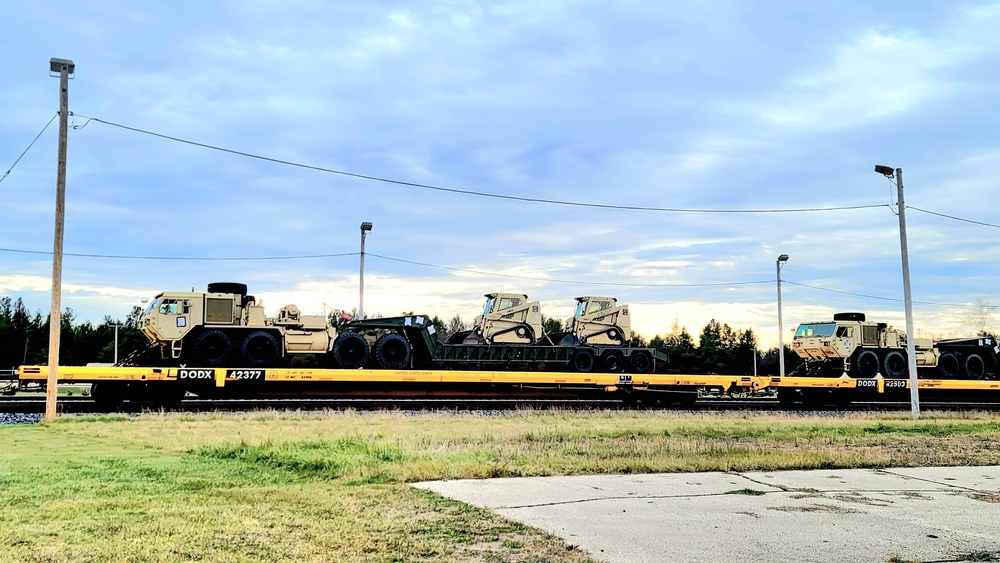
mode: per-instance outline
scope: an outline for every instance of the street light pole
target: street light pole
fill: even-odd
[[[893,169],[887,166],[877,165],[875,171],[884,175],[891,180],[895,177],[897,193],[901,251],[905,317],[906,321],[907,351],[908,367],[910,386],[911,412],[914,419],[920,418],[918,378],[916,362],[915,345],[915,337],[913,321],[910,278],[909,274],[908,251],[905,217],[905,210],[902,173],[902,168]]]
[[[778,346],[779,368],[779,376],[785,377],[785,361],[784,356],[783,333],[782,303],[781,298],[781,283],[780,272],[784,263],[786,263],[789,257],[787,254],[781,254],[777,259],[776,263],[777,295],[778,323]]]
[[[114,326],[115,330],[114,337],[114,364],[117,365],[118,359],[118,330],[121,325],[117,321]]]
[[[48,422],[54,421],[56,417],[61,318],[61,287],[64,229],[68,117],[68,82],[70,75],[75,73],[75,65],[71,60],[50,58],[50,76],[57,72],[60,79],[60,115],[57,164],[56,200],[52,274],[51,285],[51,302],[47,384],[46,391],[46,408],[44,420]]]
[[[359,299],[358,318],[363,319],[364,317],[363,301],[364,289],[364,271],[365,249],[365,239],[368,233],[372,230],[373,224],[370,222],[363,222],[360,227],[361,231],[360,267],[360,273],[359,278],[360,282],[359,295]]]

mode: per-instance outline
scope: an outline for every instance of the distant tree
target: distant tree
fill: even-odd
[[[978,336],[990,336],[996,338],[998,332],[996,316],[1000,306],[994,305],[981,298],[979,298],[961,317],[962,325],[969,331]]]
[[[542,315],[542,326],[543,332],[548,333],[556,333],[563,332],[563,322],[557,318],[549,317]]]
[[[449,320],[446,331],[448,336],[452,335],[459,332],[466,331],[471,329],[471,324],[464,321],[459,314],[457,314]]]
[[[443,341],[446,337],[447,325],[444,320],[440,319],[436,314],[431,320],[435,330],[435,333],[439,339]]]

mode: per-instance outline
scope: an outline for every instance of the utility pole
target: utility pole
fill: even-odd
[[[912,417],[917,420],[920,416],[918,377],[917,370],[915,348],[915,338],[913,320],[908,255],[908,249],[905,216],[905,210],[902,173],[902,169],[897,167],[894,171],[891,167],[877,165],[875,171],[884,175],[891,180],[895,177],[897,193],[901,251],[905,317],[906,321],[907,354],[910,388],[911,410]]]
[[[781,254],[778,258],[776,262],[777,296],[778,322],[778,347],[779,369],[779,377],[785,377],[785,360],[784,355],[783,332],[782,304],[781,299],[781,283],[780,272],[783,264],[786,263],[789,257],[787,254]]]
[[[117,365],[118,359],[118,331],[121,324],[116,322],[114,326],[115,330],[114,337],[114,364]]]
[[[54,239],[49,344],[45,422],[55,421],[56,415],[61,319],[61,290],[65,204],[65,188],[67,149],[68,111],[68,82],[70,75],[75,73],[75,65],[71,60],[55,58],[50,58],[50,76],[60,75],[60,115],[58,151]]]

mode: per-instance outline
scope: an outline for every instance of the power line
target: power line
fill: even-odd
[[[1000,228],[1000,225],[967,219],[942,213],[931,211],[907,205],[906,208],[928,214],[960,221],[974,224],[996,228]]]
[[[159,256],[123,255],[89,254],[81,253],[64,253],[64,256],[111,259],[134,260],[181,261],[258,261],[310,259],[355,256],[360,254],[358,251],[349,253],[304,255],[249,257],[193,257]],[[0,248],[0,252],[46,255],[51,255],[52,251],[40,251],[4,248]]]
[[[903,299],[884,297],[851,292],[826,288],[782,279],[782,283],[787,283],[793,285],[810,289],[835,293],[870,299],[897,302],[903,302]],[[912,303],[928,305],[934,305],[960,307],[966,307],[971,305],[967,303],[963,304],[917,301],[913,300]]]
[[[92,121],[127,130],[199,147],[279,164],[366,180],[444,192],[534,203],[607,209],[659,212],[687,213],[750,214],[813,212],[855,210],[885,207],[885,204],[875,204],[818,208],[738,210],[734,209],[693,209],[605,204],[538,198],[533,198],[458,189],[392,179],[338,170],[259,155],[171,136],[104,120],[94,117],[79,116],[88,120],[82,125],[73,127],[80,130]]]
[[[31,142],[28,146],[15,161],[7,171],[0,178],[1,183],[11,172],[21,159],[32,147],[35,143],[47,129],[52,122],[59,114],[57,111]]]
[[[396,258],[370,253],[365,255],[390,261],[410,264],[439,269],[482,275],[551,283],[560,283],[580,285],[624,287],[722,287],[757,284],[771,284],[774,280],[739,281],[735,282],[717,282],[697,284],[646,284],[602,282],[593,282],[524,276],[505,274],[445,266]]]

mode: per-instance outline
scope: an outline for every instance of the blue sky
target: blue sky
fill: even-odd
[[[308,2],[106,2],[10,3],[0,26],[4,86],[0,90],[0,166],[5,171],[58,108],[58,80],[47,75],[49,57],[73,58],[78,70],[70,86],[70,108],[79,127],[90,117],[268,157],[415,183],[521,197],[644,207],[751,210],[880,205],[885,207],[804,213],[670,213],[529,203],[414,188],[301,169],[195,147],[92,122],[69,132],[66,253],[213,259],[181,261],[66,257],[63,302],[83,318],[120,316],[159,290],[203,289],[211,281],[245,281],[271,312],[292,301],[308,312],[357,306],[358,256],[284,260],[217,260],[358,252],[360,222],[374,222],[365,250],[381,256],[467,270],[436,268],[367,256],[365,310],[390,315],[408,311],[473,318],[486,291],[517,291],[541,300],[548,316],[569,317],[576,295],[612,295],[632,305],[635,328],[650,338],[677,320],[695,334],[711,318],[756,331],[765,346],[776,342],[775,258],[788,253],[783,298],[785,328],[850,309],[902,326],[902,295],[898,219],[890,210],[895,190],[872,169],[876,163],[904,168],[907,205],[977,221],[1000,224],[994,203],[1000,166],[996,103],[1000,90],[1000,3],[982,2]],[[976,300],[994,302],[1000,262],[999,230],[910,210],[907,219],[916,326],[920,336],[965,333],[959,317]],[[33,310],[48,311],[51,256],[8,251],[52,249],[57,130],[55,122],[0,185],[0,295],[22,296]]]

